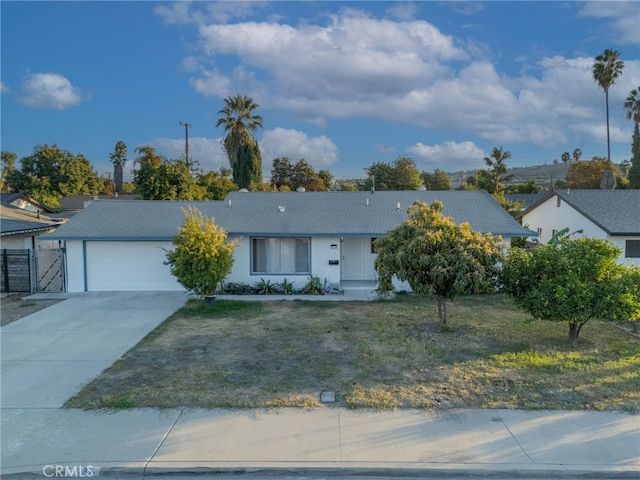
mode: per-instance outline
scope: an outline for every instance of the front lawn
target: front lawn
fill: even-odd
[[[640,412],[640,340],[614,325],[593,320],[584,327],[577,345],[569,344],[567,325],[544,322],[525,323],[526,315],[516,309],[510,299],[502,295],[464,297],[448,304],[448,320],[454,331],[440,333],[435,301],[404,295],[392,301],[362,302],[329,302],[285,301],[252,302],[221,300],[208,307],[201,301],[190,301],[67,403],[66,407],[95,408],[161,407],[243,408],[320,406],[319,393],[323,390],[336,391],[338,405],[354,408],[491,408],[628,410]]]

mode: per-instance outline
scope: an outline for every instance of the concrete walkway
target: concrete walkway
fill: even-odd
[[[477,410],[400,411],[392,412],[353,411],[335,407],[255,411],[174,409],[169,410],[139,409],[112,411],[86,411],[60,408],[63,402],[136,343],[188,299],[184,293],[144,293],[90,294],[78,295],[0,329],[2,348],[1,475],[40,478],[53,472],[52,468],[91,468],[94,475],[137,478],[159,473],[247,472],[264,471],[276,478],[285,471],[300,476],[310,471],[324,474],[367,472],[389,477],[401,472],[426,478],[432,475],[497,475],[509,478],[554,478],[591,475],[595,478],[640,478],[640,416],[620,412]]]

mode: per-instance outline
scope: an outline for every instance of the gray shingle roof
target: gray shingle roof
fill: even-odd
[[[406,209],[416,200],[430,203],[435,199],[443,201],[445,215],[452,217],[456,223],[469,222],[474,230],[507,236],[529,236],[534,233],[523,228],[487,193],[466,191],[402,191],[398,192],[277,192],[236,192],[229,194],[225,202],[183,202],[143,201],[95,202],[47,237],[52,239],[71,240],[172,240],[184,218],[181,210],[192,204],[206,215],[215,217],[215,221],[230,234],[239,235],[304,236],[381,236],[407,219]]]
[[[583,190],[558,190],[553,192],[570,205],[609,234],[615,236],[640,235],[640,189],[616,190],[600,190],[587,189]],[[536,208],[541,202],[531,208]]]
[[[45,232],[55,228],[55,225],[45,224],[39,222],[35,222],[12,219],[0,218],[0,236],[14,235],[39,232]]]

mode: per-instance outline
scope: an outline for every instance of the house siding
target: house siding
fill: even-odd
[[[640,266],[640,258],[625,258],[625,244],[627,239],[640,239],[640,236],[613,236],[609,234],[570,205],[561,199],[558,207],[558,196],[553,196],[538,205],[533,210],[523,213],[522,224],[533,230],[542,229],[542,234],[538,239],[539,243],[547,244],[551,238],[553,229],[559,231],[567,227],[571,233],[581,229],[583,234],[576,234],[574,238],[587,237],[607,240],[622,250],[618,260],[619,264],[634,264]]]

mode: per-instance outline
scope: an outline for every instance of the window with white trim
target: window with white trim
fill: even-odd
[[[251,262],[251,274],[310,274],[310,246],[309,238],[267,237],[252,237]]]

